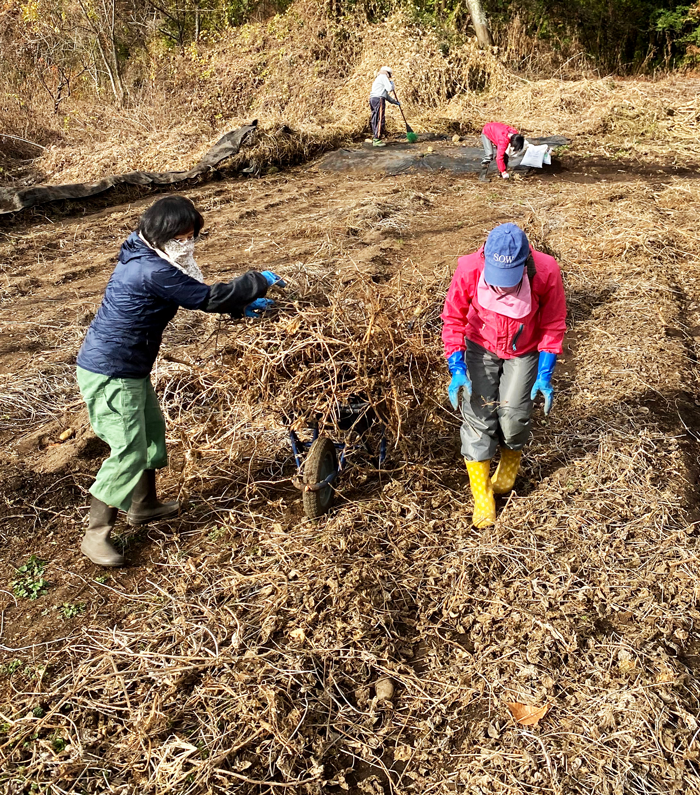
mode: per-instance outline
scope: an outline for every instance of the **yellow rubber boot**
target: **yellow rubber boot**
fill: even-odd
[[[505,447],[500,447],[500,460],[497,468],[491,480],[494,494],[505,494],[511,491],[514,485],[517,475],[519,471],[522,452],[509,449]]]
[[[483,528],[494,525],[496,520],[496,510],[492,484],[489,476],[490,460],[482,461],[469,461],[465,460],[466,465],[469,476],[471,490],[474,500],[473,525],[478,528]]]

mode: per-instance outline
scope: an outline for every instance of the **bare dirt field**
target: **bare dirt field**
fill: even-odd
[[[700,793],[699,578],[697,492],[700,415],[697,380],[700,303],[697,162],[563,153],[556,171],[482,185],[474,175],[340,175],[321,172],[313,163],[257,179],[216,182],[187,191],[205,216],[206,232],[196,255],[209,281],[228,279],[249,267],[274,270],[290,283],[269,319],[230,321],[182,310],[166,335],[154,378],[166,414],[171,465],[160,481],[164,494],[188,503],[181,520],[137,530],[116,526],[129,563],[123,570],[101,571],[79,554],[89,486],[106,450],[90,431],[74,378],[75,356],[112,270],[117,252],[152,197],[78,216],[47,218],[0,230],[0,606],[0,782],[6,792],[113,793],[297,792],[430,793]],[[540,413],[514,494],[499,504],[499,523],[486,531],[470,528],[471,500],[458,446],[458,418],[448,405],[438,317],[457,257],[478,247],[494,224],[514,220],[562,265],[569,307],[569,332],[555,378],[556,402],[548,421]],[[357,393],[371,400],[388,425],[389,451],[381,473],[368,455],[357,454],[339,484],[335,507],[316,523],[304,518],[285,427],[317,411],[331,418],[336,404]],[[545,714],[534,726],[515,722],[509,703],[530,705]],[[33,554],[43,564],[18,572]]]

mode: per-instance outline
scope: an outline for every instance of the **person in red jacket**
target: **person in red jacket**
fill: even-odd
[[[484,151],[484,157],[479,180],[486,181],[486,175],[490,164],[495,157],[499,172],[503,178],[510,178],[507,169],[508,156],[517,154],[524,148],[525,138],[514,128],[502,123],[492,122],[485,125],[482,131],[481,140]]]
[[[496,517],[494,494],[505,494],[513,488],[519,468],[522,451],[530,435],[534,399],[539,391],[544,397],[544,413],[549,414],[553,398],[551,380],[566,328],[566,303],[560,268],[554,258],[531,248],[525,234],[515,223],[505,223],[491,230],[483,247],[471,254],[460,258],[447,295],[442,315],[444,351],[452,378],[448,391],[453,408],[462,410],[463,422],[461,429],[461,451],[467,466],[474,503],[473,525],[480,528],[494,525]],[[500,460],[493,477],[489,477],[491,460],[500,446]]]

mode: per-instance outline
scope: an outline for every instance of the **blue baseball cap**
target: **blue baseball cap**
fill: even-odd
[[[508,288],[517,286],[522,279],[524,268],[530,252],[529,242],[524,232],[515,223],[507,223],[498,226],[489,233],[484,248],[485,265],[484,278],[487,284],[495,287]]]

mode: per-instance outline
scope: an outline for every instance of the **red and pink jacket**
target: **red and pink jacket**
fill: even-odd
[[[446,358],[456,351],[465,350],[467,339],[483,347],[503,359],[509,359],[535,351],[544,351],[557,354],[562,354],[562,343],[566,328],[566,302],[560,269],[555,258],[530,248],[537,272],[531,281],[532,308],[529,315],[519,319],[513,319],[482,307],[477,299],[477,286],[485,265],[483,246],[478,251],[460,258],[448,292],[441,317],[444,322],[442,336]]]
[[[498,169],[502,173],[507,170],[504,158],[507,148],[510,142],[510,136],[518,134],[518,130],[503,123],[492,122],[485,125],[482,132],[497,148],[497,153],[496,158]]]

